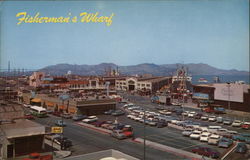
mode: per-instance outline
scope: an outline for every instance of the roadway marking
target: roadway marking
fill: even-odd
[[[188,158],[196,158],[200,159],[203,158],[199,155],[195,154],[191,152],[186,151],[178,149],[168,146],[154,142],[147,140],[146,141],[146,145],[153,148],[164,151],[170,153],[183,157]],[[139,143],[143,143],[143,139],[139,138],[136,138],[136,139],[132,141]]]
[[[166,146],[167,145],[171,144],[179,148],[181,148],[186,145],[187,146],[188,146],[187,148],[192,146],[192,142],[194,141],[190,142],[190,140],[187,140],[187,142],[180,141],[180,139],[179,138],[169,137],[162,137],[158,135],[154,135],[152,136],[148,136],[148,139],[151,139],[158,142],[166,142]],[[197,145],[202,145],[202,143],[197,143],[199,144],[194,144]],[[191,146],[189,146],[190,144],[188,143],[191,143]],[[178,144],[175,142],[178,141]],[[185,146],[184,148],[186,148]]]
[[[186,147],[181,148],[182,150],[187,149],[198,146],[205,145],[201,143],[197,143],[199,144],[193,145]]]

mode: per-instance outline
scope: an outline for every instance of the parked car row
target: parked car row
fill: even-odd
[[[121,110],[116,110],[110,109],[112,110],[105,111],[104,114],[107,115],[120,116],[125,114],[125,112]]]
[[[133,135],[133,129],[131,125],[128,125],[116,122],[110,121],[99,121],[97,120],[93,122],[88,122],[92,125],[96,127],[99,127],[113,131],[109,134],[113,137],[122,140],[120,139],[125,139],[131,137],[133,137],[134,133]],[[83,122],[85,120],[84,118]],[[95,116],[90,116],[93,117]]]
[[[220,154],[220,153],[213,149],[206,147],[198,147],[194,149],[192,149],[193,154],[194,153],[196,153],[203,156],[214,158],[219,158]]]
[[[127,116],[127,118],[129,118],[136,121],[141,123],[145,123],[146,125],[155,126],[159,128],[167,127],[168,123],[164,118],[159,118],[160,114],[155,113],[153,112],[136,110],[132,110]]]
[[[186,116],[190,118],[200,119],[204,121],[214,122],[221,123],[225,125],[231,125],[233,127],[241,127],[243,129],[249,129],[250,127],[250,122],[243,122],[239,120],[232,120],[228,118],[224,118],[220,116],[210,115],[201,113],[197,113],[193,111],[184,111],[182,114],[182,116]]]

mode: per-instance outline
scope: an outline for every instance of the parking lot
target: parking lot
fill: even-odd
[[[135,137],[144,138],[144,133],[145,131],[145,139],[178,149],[179,149],[191,152],[193,148],[200,147],[208,147],[214,149],[222,154],[226,152],[227,150],[223,148],[220,148],[215,145],[209,145],[205,142],[201,142],[198,140],[189,139],[191,138],[182,136],[182,130],[170,127],[158,128],[154,126],[146,125],[144,130],[144,124],[126,117],[130,113],[126,111],[128,110],[123,108],[124,104],[119,103],[117,106],[117,109],[121,109],[127,112],[125,115],[118,116],[106,115],[98,115],[98,121],[111,121],[131,125],[134,129],[134,133]],[[129,143],[125,145],[130,145],[131,142],[126,140],[118,141],[108,135],[99,136],[100,133],[91,133],[94,131],[87,131],[84,128],[83,131],[79,130],[79,126],[75,126],[75,122],[70,119],[63,119],[67,123],[64,134],[68,137],[73,140],[73,155],[77,155],[81,153],[87,153],[100,150],[108,147],[102,143],[107,140],[116,142],[110,146],[117,148],[117,145],[122,148],[126,150],[126,149],[118,144]],[[188,120],[199,123],[205,126],[213,125],[220,126],[229,130],[233,130],[239,133],[249,133],[249,130],[245,130],[238,127],[233,127],[226,125],[220,124],[222,123],[203,121],[203,120],[191,118],[187,116],[177,115],[174,112],[169,116],[180,120]],[[48,118],[42,118],[36,119],[36,121],[45,125],[50,126],[55,125],[55,120],[61,119],[61,117],[57,117],[51,114]],[[148,111],[152,111],[156,113],[160,112],[156,108],[156,104],[147,103],[147,105],[143,99],[141,104],[138,100],[136,105],[140,106]],[[91,140],[88,138],[84,138],[86,143],[82,144],[82,140],[79,141],[80,137],[91,137],[97,140],[98,145],[95,144],[91,145]],[[236,153],[229,156],[236,157],[246,158],[249,154],[240,154]],[[151,148],[146,149],[153,153],[149,156],[155,157],[155,152],[161,152],[158,156],[163,154],[162,151],[157,151]],[[175,106],[165,106],[165,109],[172,108]],[[81,147],[87,147],[85,151],[81,151]],[[175,155],[168,154],[169,158],[170,157]],[[138,157],[142,156],[140,152],[140,156],[136,155]],[[178,157],[173,158],[178,160]],[[101,136],[104,140],[100,139]],[[96,136],[99,138],[95,138]],[[135,147],[134,145],[131,146]]]

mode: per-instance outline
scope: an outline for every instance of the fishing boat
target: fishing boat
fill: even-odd
[[[208,82],[205,78],[201,78],[197,81],[200,83],[208,83]]]

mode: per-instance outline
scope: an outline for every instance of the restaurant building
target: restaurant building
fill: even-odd
[[[36,152],[41,151],[44,147],[44,141],[45,127],[39,124],[29,120],[25,119],[23,119],[24,115],[24,111],[22,106],[17,104],[7,104],[1,103],[0,110],[0,159],[5,159],[9,158],[11,159],[15,159],[15,157],[31,153],[32,152]]]
[[[156,92],[156,91],[161,89],[162,87],[171,83],[171,78],[169,77],[152,77],[148,78],[130,77],[123,77],[125,78],[117,79],[116,78],[115,86],[116,90],[131,91],[148,91],[150,95],[151,94]]]
[[[24,93],[23,95],[23,99],[25,104],[31,104],[41,106],[47,109],[47,110],[63,112],[74,114],[79,114],[92,115],[103,114],[105,111],[116,108],[116,101],[117,100],[108,98],[105,96],[93,96],[91,97],[89,96],[84,99],[74,99],[70,98],[67,100],[61,100],[59,96],[55,95],[37,94],[33,97],[30,93]]]

